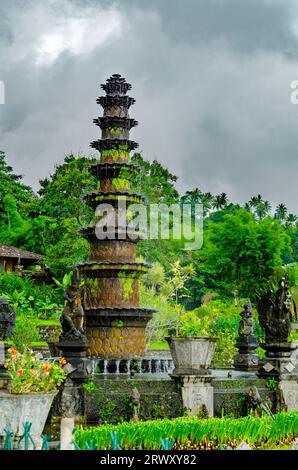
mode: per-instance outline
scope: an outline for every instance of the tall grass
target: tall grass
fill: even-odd
[[[272,425],[269,417],[265,416],[261,418],[250,416],[237,419],[231,418],[222,418],[200,419],[193,417],[184,417],[171,420],[167,419],[135,423],[129,422],[124,422],[116,426],[112,425],[106,425],[84,429],[82,428],[76,430],[74,438],[80,449],[85,449],[87,443],[93,441],[99,450],[109,449],[111,444],[110,432],[117,432],[120,437],[120,444],[123,449],[137,449],[156,450],[161,449],[161,439],[169,438],[174,440],[178,448],[185,448],[190,445],[206,444],[209,440],[218,445],[237,445],[242,441],[246,441],[253,447],[258,447],[266,443],[267,446],[278,444],[285,441],[290,442],[298,436],[298,412],[275,414],[275,421]]]

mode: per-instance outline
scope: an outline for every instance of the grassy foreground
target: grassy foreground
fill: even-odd
[[[162,448],[161,439],[169,438],[175,441],[174,449],[196,449],[215,450],[222,446],[237,447],[242,441],[246,441],[252,448],[257,449],[284,448],[298,437],[298,412],[276,414],[274,424],[267,415],[260,418],[249,416],[237,419],[231,418],[221,418],[199,419],[195,417],[184,417],[171,420],[167,419],[134,423],[126,422],[116,425],[104,425],[99,427],[81,428],[77,429],[74,436],[74,440],[81,450],[86,449],[90,444],[100,450],[110,449],[111,445],[110,432],[117,432],[121,448],[126,450],[133,449],[157,450]]]

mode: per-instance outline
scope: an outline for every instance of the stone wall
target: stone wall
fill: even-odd
[[[134,414],[134,410],[132,400],[132,391],[136,387],[140,395],[139,417],[143,420],[163,418],[167,417],[171,418],[178,417],[183,415],[183,408],[181,394],[179,388],[172,379],[160,380],[153,380],[149,378],[144,378],[140,377],[130,379],[126,377],[117,379],[113,378],[109,378],[103,379],[97,378],[95,384],[98,390],[90,392],[86,392],[86,410],[88,423],[93,424],[100,424],[104,422],[112,423],[116,423],[123,420],[130,421]]]
[[[225,416],[238,417],[246,416],[253,407],[253,404],[248,395],[250,387],[256,386],[262,399],[268,404],[270,409],[274,412],[278,411],[277,406],[276,394],[274,390],[272,391],[266,387],[266,380],[255,378],[233,378],[229,379],[214,379],[212,383],[214,387],[214,415],[217,417]]]

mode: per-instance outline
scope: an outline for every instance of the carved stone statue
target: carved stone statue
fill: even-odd
[[[287,274],[280,280],[278,289],[275,291],[272,290],[265,293],[261,298],[258,303],[259,322],[265,334],[265,340],[266,344],[287,342],[290,332],[292,316],[291,309],[292,311],[293,300],[289,289],[288,274]]]
[[[9,304],[8,300],[4,298],[0,298],[0,341],[2,341],[6,339],[9,334],[10,333],[11,333],[15,325],[16,321],[16,313],[13,307]]]
[[[252,306],[249,301],[244,304],[244,310],[240,313],[241,319],[239,323],[238,336],[236,340],[235,346],[238,350],[238,352],[234,357],[234,367],[238,370],[255,370],[258,366],[259,358],[255,351],[259,345],[258,341],[254,333],[254,322],[252,319]]]
[[[239,326],[238,332],[239,336],[245,336],[252,335],[254,331],[254,322],[252,319],[252,314],[251,310],[252,306],[251,307],[251,302],[246,302],[244,305],[244,310],[240,313],[241,319]]]
[[[79,275],[78,270],[74,270],[73,274],[72,283],[64,292],[65,304],[64,309],[60,318],[62,329],[62,333],[59,340],[63,341],[67,340],[69,341],[78,340],[76,339],[84,340],[86,339],[84,329],[84,312],[81,301],[81,292]]]

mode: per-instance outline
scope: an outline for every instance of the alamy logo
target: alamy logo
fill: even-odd
[[[127,239],[136,240],[140,238],[145,239],[155,240],[159,239],[166,240],[170,239],[183,241],[185,250],[198,250],[202,247],[203,239],[203,208],[202,204],[185,204],[181,205],[177,204],[168,205],[164,204],[152,204],[145,206],[142,204],[127,204],[125,199],[119,200],[116,205],[108,204],[99,204],[96,209],[96,226],[95,230],[96,236],[99,240],[112,239],[126,240]]]
[[[5,104],[5,87],[4,82],[0,80],[0,104]]]
[[[295,80],[291,82],[290,87],[293,90],[290,95],[290,100],[292,104],[298,104],[298,80]]]

